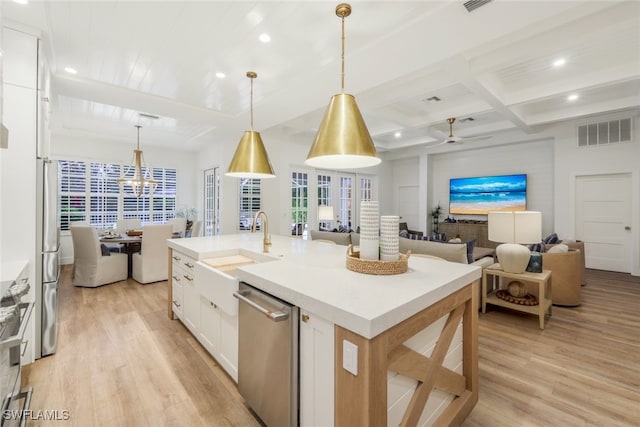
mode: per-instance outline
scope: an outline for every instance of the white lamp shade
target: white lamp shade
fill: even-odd
[[[318,211],[318,219],[322,221],[330,221],[334,219],[333,212],[333,207],[329,206],[319,206]]]
[[[510,211],[506,212],[496,211],[488,212],[488,239],[495,242],[509,243],[530,244],[541,242],[541,212],[531,211]]]
[[[489,240],[504,243],[496,248],[496,253],[502,269],[506,272],[519,274],[524,272],[526,268],[530,257],[530,253],[529,249],[521,244],[529,244],[541,242],[541,213],[533,211],[493,211],[488,213],[488,228]]]

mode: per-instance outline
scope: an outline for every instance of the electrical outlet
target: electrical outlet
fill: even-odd
[[[351,373],[357,377],[358,371],[358,346],[346,340],[343,340],[343,368]]]

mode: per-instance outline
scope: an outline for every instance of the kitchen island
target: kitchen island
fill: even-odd
[[[168,240],[172,282],[169,288],[169,317],[177,316],[233,377],[237,379],[237,342],[233,344],[233,309],[224,309],[229,303],[206,300],[210,285],[196,275],[197,268],[206,268],[202,260],[239,254],[255,254],[256,263],[236,267],[235,278],[301,308],[300,383],[300,425],[315,423],[330,412],[334,425],[459,425],[477,402],[477,310],[477,288],[481,274],[480,267],[415,257],[409,259],[409,272],[391,276],[364,275],[345,269],[346,247],[275,235],[270,253],[262,255],[262,234],[246,234]],[[212,324],[202,313],[205,307],[222,308],[216,324],[225,324],[229,328],[212,341],[201,332]],[[318,331],[304,332],[310,318],[331,326],[330,334],[324,333],[324,346],[319,342],[308,344],[314,351],[305,350],[305,335],[313,336]],[[316,353],[331,350],[332,358]],[[216,339],[218,348],[227,345],[227,351],[216,350]],[[323,384],[309,384],[311,380]],[[331,406],[320,412],[322,406]],[[310,380],[305,371],[312,373]]]

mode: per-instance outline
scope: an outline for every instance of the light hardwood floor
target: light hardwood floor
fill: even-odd
[[[57,353],[24,368],[23,383],[34,387],[31,410],[69,410],[70,421],[30,421],[29,426],[259,426],[239,397],[233,382],[181,324],[166,318],[166,281],[144,286],[130,280],[93,289],[74,288],[71,284],[69,267],[64,267],[60,290],[60,327]],[[485,315],[480,315],[479,336],[480,400],[463,425],[467,427],[532,426],[639,426],[640,419],[640,279],[626,275],[588,270],[582,305],[576,308],[555,308],[545,330],[539,330],[536,316],[491,307]]]

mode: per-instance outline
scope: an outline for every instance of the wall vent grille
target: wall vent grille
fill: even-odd
[[[468,12],[471,12],[476,9],[492,1],[493,0],[469,0],[464,3],[464,7],[466,8]]]
[[[602,145],[606,145],[624,142],[630,142],[632,139],[632,127],[631,118],[625,118],[625,119],[606,121],[582,125],[578,126],[578,130],[577,147],[586,147]]]

